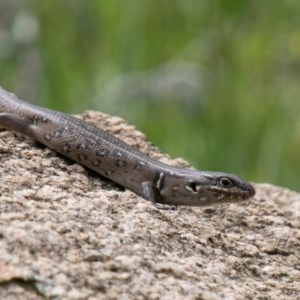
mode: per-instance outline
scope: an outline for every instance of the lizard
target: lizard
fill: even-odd
[[[208,206],[218,204],[244,201],[254,196],[255,190],[251,184],[234,174],[218,172],[188,169],[170,166],[150,157],[119,139],[113,135],[71,115],[30,104],[19,99],[14,95],[0,87],[0,127],[15,131],[25,135],[57,152],[130,190],[153,204],[158,209],[174,209],[178,206]]]

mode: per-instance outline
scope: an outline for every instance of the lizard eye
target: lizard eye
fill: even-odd
[[[225,177],[224,177],[220,179],[220,184],[225,187],[229,187],[233,185],[233,183],[229,178]]]

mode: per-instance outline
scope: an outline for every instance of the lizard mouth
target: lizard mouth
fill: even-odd
[[[245,187],[243,189],[235,187],[229,189],[227,188],[216,186],[211,186],[209,189],[213,192],[217,199],[236,199],[245,200],[254,196],[255,194],[255,190],[253,186],[249,184]]]

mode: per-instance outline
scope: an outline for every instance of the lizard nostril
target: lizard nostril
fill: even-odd
[[[248,190],[249,193],[251,197],[255,195],[255,188],[251,185],[250,185],[247,190]]]

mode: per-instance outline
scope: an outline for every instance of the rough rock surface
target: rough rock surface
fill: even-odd
[[[176,212],[158,210],[145,200],[67,159],[17,133],[1,130],[0,135],[0,299],[169,299],[300,299],[300,194],[267,184],[255,184],[257,193],[254,199],[243,203],[203,208],[180,207]],[[156,158],[173,165],[188,166],[183,160],[171,160],[146,141],[145,137],[120,119],[93,112],[88,112],[83,116],[86,120],[109,130],[127,142]]]

